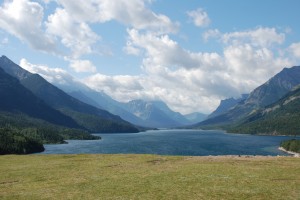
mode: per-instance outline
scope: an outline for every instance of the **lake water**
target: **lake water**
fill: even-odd
[[[261,136],[238,134],[230,134],[220,131],[185,130],[161,130],[157,131],[148,131],[139,133],[121,134],[94,134],[101,136],[102,140],[92,140],[87,141],[77,140],[68,140],[68,144],[50,145],[45,145],[45,151],[41,154],[148,154],[171,155],[206,156],[209,155],[270,155],[274,156],[279,155],[287,155],[283,152],[278,150],[279,145],[282,140],[290,139],[293,137],[281,136]]]

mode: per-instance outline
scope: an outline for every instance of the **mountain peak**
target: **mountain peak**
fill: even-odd
[[[199,124],[200,125],[210,125],[223,124],[221,125],[227,124],[241,120],[255,112],[259,109],[263,108],[276,102],[287,94],[296,86],[300,84],[300,66],[295,66],[290,68],[285,68],[266,82],[252,91],[249,96],[246,100],[241,102],[227,111],[221,115],[215,116]]]
[[[289,92],[292,88],[299,84],[300,84],[300,66],[294,66],[290,68],[285,68],[280,72],[267,81],[266,83],[260,86],[251,92],[247,100],[245,101],[248,103],[253,104],[259,107],[264,106],[266,106],[272,103],[273,103]]]
[[[4,55],[0,57],[0,66],[5,72],[14,77],[20,80],[21,80],[28,77],[29,76],[33,74],[29,72],[24,69],[18,65],[14,63],[14,62]]]

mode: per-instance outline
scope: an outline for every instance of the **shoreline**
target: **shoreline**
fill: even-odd
[[[282,147],[279,147],[278,149],[291,155],[294,157],[300,157],[300,153],[289,151],[288,151]]]

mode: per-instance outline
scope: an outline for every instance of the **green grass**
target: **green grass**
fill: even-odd
[[[248,158],[242,157],[189,157],[142,155],[28,155],[24,156],[9,155],[0,157],[0,199],[144,199],[219,199],[300,199],[300,159],[289,157],[252,157]]]

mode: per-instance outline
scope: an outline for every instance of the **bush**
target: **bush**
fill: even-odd
[[[27,154],[32,153],[41,152],[45,150],[43,145],[40,141],[36,140],[33,138],[28,137],[20,133],[20,130],[16,129],[17,128],[6,126],[8,127],[0,128],[0,153],[1,155],[6,154]]]
[[[292,139],[293,140],[289,140],[281,142],[280,146],[284,148],[285,150],[295,152],[300,153],[300,140]]]

